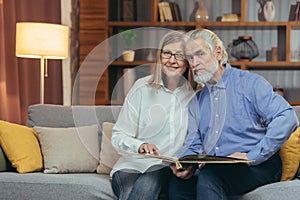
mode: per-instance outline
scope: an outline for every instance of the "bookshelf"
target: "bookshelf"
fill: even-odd
[[[105,4],[107,12],[103,15],[103,22],[99,23],[104,31],[102,36],[108,38],[114,36],[124,29],[145,28],[162,28],[180,30],[189,30],[197,28],[207,28],[212,30],[226,39],[228,44],[233,38],[237,38],[240,32],[245,34],[257,31],[256,35],[265,35],[265,37],[272,37],[273,44],[267,44],[269,49],[273,46],[278,47],[278,61],[266,61],[266,56],[263,55],[259,58],[248,62],[233,60],[230,62],[232,66],[243,69],[256,70],[300,70],[300,63],[298,58],[294,58],[293,41],[300,30],[300,21],[288,21],[288,19],[278,19],[271,22],[259,21],[255,18],[253,12],[249,13],[249,5],[255,7],[256,1],[244,0],[225,0],[231,5],[226,12],[238,14],[240,20],[237,22],[217,22],[214,18],[207,22],[193,22],[187,20],[183,12],[183,21],[163,22],[159,21],[158,0],[152,0],[146,1],[148,10],[145,14],[146,16],[142,21],[136,16],[130,21],[124,21],[119,6],[123,0],[105,0]],[[133,68],[140,66],[151,69],[152,62],[145,60],[145,55],[141,55],[134,62],[126,63],[116,56],[111,56],[112,50],[106,54],[108,60],[102,63],[108,65],[103,78],[102,76],[96,90],[101,91],[103,95],[96,95],[95,100],[96,104],[121,104],[123,99],[112,99],[112,94],[114,87],[121,75],[123,68]],[[179,4],[180,11],[182,12],[182,4],[184,0],[170,0],[170,2],[175,2]],[[107,45],[112,49],[119,49],[119,42]],[[300,104],[300,95],[299,98],[290,100],[291,104],[296,105]],[[211,0],[204,3],[212,2],[211,5],[224,5],[217,0]],[[275,7],[283,6],[287,2],[276,1]],[[290,5],[286,6],[286,16],[289,13]],[[137,3],[143,0],[133,0]],[[186,3],[193,3],[193,1],[186,1]],[[138,9],[134,12],[141,13]],[[91,2],[96,3],[96,1],[88,0]],[[84,74],[93,74],[90,72]],[[215,10],[220,11],[217,7]],[[266,48],[261,51],[265,52]],[[104,12],[104,7],[101,11]],[[290,2],[295,3],[291,0]]]

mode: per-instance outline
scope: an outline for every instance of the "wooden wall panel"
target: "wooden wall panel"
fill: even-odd
[[[79,86],[79,104],[84,105],[107,104],[109,101],[108,71],[106,69],[108,54],[107,52],[101,52],[101,55],[92,55],[90,54],[93,49],[103,41],[108,38],[108,31],[107,27],[108,15],[108,0],[85,0],[80,2],[80,31],[79,35],[80,41],[80,59],[81,67],[79,70],[80,77]],[[98,84],[96,88],[94,87],[95,81],[98,81]]]

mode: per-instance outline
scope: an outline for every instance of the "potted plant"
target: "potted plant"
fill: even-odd
[[[129,50],[130,46],[134,43],[136,38],[136,34],[133,30],[129,29],[129,30],[122,31],[120,34],[120,36],[125,44],[128,48],[128,50],[124,50],[123,53],[123,60],[129,62],[130,62],[134,61],[135,51],[133,50]]]

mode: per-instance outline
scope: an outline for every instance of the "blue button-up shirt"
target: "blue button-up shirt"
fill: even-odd
[[[189,116],[188,133],[182,150],[180,156],[202,153],[210,155],[227,156],[237,152],[242,152],[247,153],[247,158],[254,161],[251,164],[255,165],[265,161],[278,151],[283,144],[289,137],[299,124],[298,119],[294,110],[283,97],[274,92],[272,86],[261,76],[245,70],[241,70],[234,68],[227,64],[221,79],[214,85],[208,85],[201,90],[190,103],[189,110]]]

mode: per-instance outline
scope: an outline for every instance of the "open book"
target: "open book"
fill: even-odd
[[[127,156],[132,156],[148,158],[156,158],[168,163],[173,163],[175,164],[177,169],[181,169],[185,167],[184,166],[192,164],[209,163],[247,163],[251,162],[251,160],[235,158],[231,157],[219,156],[212,156],[203,154],[193,155],[189,155],[179,158],[170,157],[161,155],[149,154],[141,154],[133,153],[119,152],[120,155]]]

